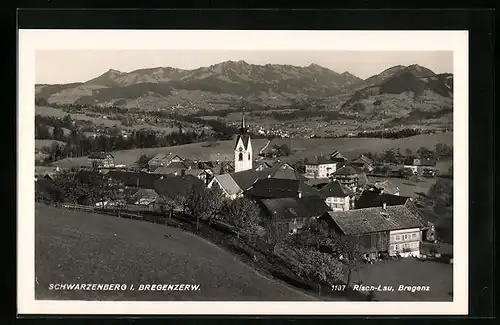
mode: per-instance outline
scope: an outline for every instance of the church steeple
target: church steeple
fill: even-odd
[[[247,129],[244,112],[242,112],[242,116],[240,128],[239,133],[236,137],[235,149],[234,150],[235,172],[237,172],[252,169],[252,149],[250,135]]]
[[[240,134],[246,134],[247,132],[246,124],[245,119],[244,110],[242,113],[242,116],[240,128]]]

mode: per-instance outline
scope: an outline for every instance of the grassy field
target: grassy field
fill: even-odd
[[[38,115],[44,116],[63,117],[70,114],[66,113],[68,112],[65,112],[61,109],[57,109],[52,107],[44,106],[35,106],[35,114]]]
[[[453,264],[447,264],[428,260],[422,261],[411,258],[406,258],[399,260],[390,260],[378,262],[372,265],[363,265],[358,271],[353,274],[353,281],[362,281],[362,285],[386,285],[393,286],[395,291],[391,292],[375,292],[375,299],[383,301],[452,301],[454,297],[450,294],[453,290]],[[398,291],[399,285],[410,286],[429,286],[431,291],[418,291],[414,292]]]
[[[321,154],[328,155],[335,150],[342,152],[347,158],[353,158],[364,152],[380,152],[392,148],[400,148],[404,153],[404,149],[409,148],[414,151],[422,146],[432,148],[438,143],[445,143],[453,146],[453,134],[449,131],[448,133],[428,135],[420,135],[412,137],[392,140],[391,139],[361,138],[310,139],[300,139],[292,140],[292,148],[295,152],[291,155],[286,157],[282,157],[282,161],[292,161],[308,157],[310,158]],[[166,153],[172,152],[185,158],[196,159],[214,159],[213,157],[219,156],[222,161],[225,158],[233,160],[234,141],[229,140],[227,141],[219,141],[215,147],[207,147],[205,143],[194,143],[185,145],[169,147],[157,148],[135,149],[113,152],[116,163],[129,165],[135,163],[143,153],[147,155],[153,155],[160,152]],[[62,167],[68,167],[86,165],[88,160],[84,157],[66,159],[56,162]],[[252,145],[255,158],[259,151],[268,141],[264,139],[252,139]],[[288,142],[284,138],[283,143]]]
[[[35,289],[35,299],[80,300],[187,300],[232,301],[236,300],[255,301],[297,301],[314,299],[290,287],[261,275],[225,251],[207,241],[183,231],[162,225],[89,213],[64,210],[37,204],[35,210],[35,270],[37,283]],[[48,289],[51,283],[127,284],[135,286],[136,290],[114,291],[57,291]],[[200,284],[200,289],[195,291],[137,291],[139,284],[182,284]]]

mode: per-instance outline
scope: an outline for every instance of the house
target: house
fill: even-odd
[[[132,192],[127,195],[125,202],[125,206],[127,210],[142,211],[158,211],[160,208],[159,202],[158,200],[160,196],[154,189],[132,189]]]
[[[243,191],[236,182],[230,174],[222,174],[220,175],[214,175],[214,176],[207,186],[209,188],[214,188],[215,186],[219,187],[227,198],[231,199],[235,199],[243,195]]]
[[[59,173],[61,169],[57,166],[56,167],[46,166],[35,166],[35,181],[39,180],[40,179],[49,179],[53,180],[54,176],[58,173]]]
[[[147,162],[149,170],[156,170],[157,168],[167,166],[175,156],[175,155],[171,153],[165,154],[167,153],[157,153],[157,154]]]
[[[382,206],[384,203],[388,206],[405,205],[407,201],[411,201],[411,198],[409,197],[385,193],[379,190],[364,190],[355,203],[355,208],[358,209],[374,207]]]
[[[253,169],[219,175],[215,175],[209,183],[208,186],[210,188],[215,184],[220,187],[227,197],[233,199],[243,195],[243,192],[250,188],[257,180],[261,179],[270,178],[294,180],[298,180],[303,181],[305,178],[296,171],[288,168],[274,167],[258,171]]]
[[[400,195],[400,188],[388,180],[384,180],[384,181],[375,182],[373,185],[373,190],[379,191],[382,193],[394,195]]]
[[[183,175],[191,175],[197,177],[198,179],[202,180],[205,185],[208,185],[214,176],[212,171],[209,169],[203,169],[195,168],[193,169],[189,169],[183,173],[185,174]]]
[[[368,182],[367,176],[364,172],[357,169],[352,166],[347,165],[347,166],[342,167],[334,172],[330,177],[332,180],[336,180],[342,185],[354,191],[361,187],[365,186]]]
[[[305,165],[305,176],[309,178],[327,178],[336,171],[336,163],[330,160],[320,156],[306,162]]]
[[[88,160],[91,166],[96,169],[103,168],[109,168],[114,167],[114,157],[111,153],[101,152],[93,152],[95,153],[91,153],[88,157]]]
[[[359,157],[353,160],[349,163],[350,165],[355,167],[364,171],[372,171],[373,169],[373,161],[369,158],[364,155],[360,155]]]
[[[334,151],[330,156],[330,160],[337,163],[342,165],[346,163],[348,159],[338,151]]]
[[[403,168],[410,169],[412,170],[414,174],[421,173],[426,169],[428,174],[430,170],[434,172],[436,164],[436,160],[427,158],[421,158],[409,157],[405,159],[404,163]]]
[[[362,252],[366,258],[376,258],[381,254],[387,253],[392,256],[399,255],[403,257],[413,256],[420,257],[420,244],[422,240],[422,230],[426,228],[425,224],[419,216],[415,214],[405,205],[388,206],[384,205],[382,206],[338,212],[330,211],[321,217],[328,223],[332,231],[348,238],[359,245]]]
[[[253,168],[257,171],[263,171],[261,170],[272,168],[272,164],[268,162],[259,162],[255,168]]]
[[[153,186],[155,191],[159,194],[158,205],[161,212],[174,211],[184,211],[184,209],[193,192],[203,191],[206,187],[202,181],[194,176],[190,175],[184,175],[180,176],[166,176],[155,181]]]
[[[271,227],[270,231],[276,236],[283,236],[287,234],[294,234],[299,229],[306,225],[309,220],[318,218],[324,214],[329,210],[323,199],[317,196],[310,196],[306,197],[292,197],[265,199],[260,201],[264,217],[267,218]]]
[[[231,173],[235,172],[234,162],[230,161],[222,161],[224,162],[220,162],[216,168],[216,169],[220,175],[221,174]]]
[[[319,195],[324,199],[327,206],[333,211],[346,211],[352,209],[354,206],[354,193],[341,184],[337,181],[333,181],[323,186],[319,191]]]
[[[315,189],[301,181],[292,179],[285,179],[273,178],[269,178],[259,179],[248,189],[243,193],[246,195],[254,199],[282,198],[289,197],[298,197],[319,196],[319,193]]]

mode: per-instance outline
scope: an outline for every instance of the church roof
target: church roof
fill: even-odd
[[[237,139],[236,137],[235,147],[235,149],[238,144],[240,139],[241,139],[245,150],[248,150],[248,145],[250,141],[250,135],[244,133],[242,134],[238,134]]]

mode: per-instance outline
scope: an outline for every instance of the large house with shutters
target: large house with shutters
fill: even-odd
[[[309,178],[328,178],[336,171],[336,167],[337,163],[326,158],[320,156],[313,159],[309,160],[305,163],[305,176]]]
[[[88,160],[92,168],[96,169],[107,168],[111,168],[115,166],[114,160],[114,156],[110,153],[102,152],[93,152],[88,156]]]
[[[377,258],[381,254],[387,254],[393,256],[409,257],[410,256],[419,257],[422,238],[422,231],[428,227],[416,212],[408,204],[390,206],[384,205],[376,207],[357,209],[342,212],[328,211],[321,218],[327,222],[332,230],[340,235],[348,238],[358,244],[362,252],[366,258]]]

